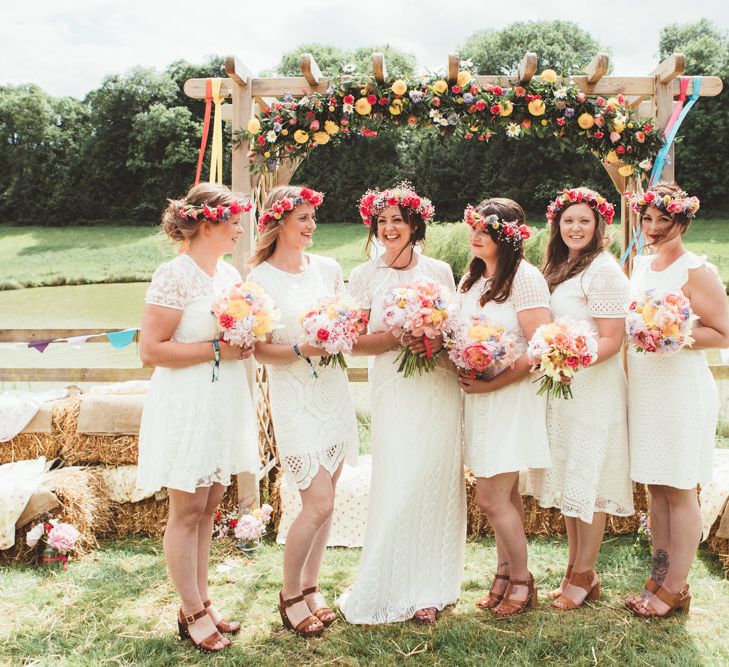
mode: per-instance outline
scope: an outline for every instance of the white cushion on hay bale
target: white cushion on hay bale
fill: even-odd
[[[345,465],[337,486],[332,527],[327,546],[362,547],[366,525],[368,501],[371,473],[371,455],[360,455],[356,467]],[[282,510],[277,537],[277,543],[284,544],[288,530],[301,509],[301,499],[297,488],[284,477],[280,486],[280,499]]]
[[[718,521],[719,525],[716,536],[723,539],[729,539],[729,483],[729,449],[714,449],[713,476],[712,482],[702,487],[699,495],[703,524],[703,540],[707,539],[714,523]]]

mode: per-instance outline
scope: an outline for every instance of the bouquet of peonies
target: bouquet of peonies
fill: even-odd
[[[273,510],[272,505],[265,504],[260,507],[243,514],[238,518],[234,531],[234,535],[239,541],[239,546],[242,550],[247,551],[253,550],[259,546],[261,537],[266,533],[266,527],[270,521]]]
[[[272,300],[257,283],[249,281],[239,283],[222,291],[213,303],[213,313],[222,331],[221,339],[227,343],[250,347],[258,340],[265,340],[266,335],[272,331],[278,324],[279,313]]]
[[[219,509],[215,514],[213,528],[213,537],[217,540],[223,540],[230,532],[236,528],[238,521],[238,515],[236,512],[232,512],[223,514]]]
[[[515,346],[517,338],[507,332],[504,327],[489,320],[484,315],[474,315],[466,322],[461,322],[449,343],[449,355],[456,367],[470,374],[472,379],[492,377],[509,365],[517,358],[518,354]]]
[[[412,337],[423,337],[427,352],[422,356],[411,352],[405,344],[394,362],[399,362],[398,372],[404,372],[405,377],[411,377],[416,371],[420,374],[434,370],[436,366],[436,360],[431,350],[429,340],[439,335],[448,335],[453,331],[456,307],[454,301],[445,288],[433,282],[416,281],[393,289],[387,293],[383,306],[383,323],[397,337],[407,334]]]
[[[689,301],[682,292],[669,292],[658,298],[651,289],[637,300],[631,303],[626,321],[626,328],[629,341],[639,353],[671,353],[692,345],[694,340],[691,334],[691,326],[696,317],[691,310]]]
[[[367,316],[362,310],[358,309],[350,299],[345,297],[325,297],[317,301],[315,305],[299,317],[304,330],[303,342],[322,348],[327,352],[328,356],[321,357],[319,365],[323,366],[334,365],[343,369],[347,369],[344,354],[350,354],[360,334],[366,330],[367,324]]]
[[[563,378],[571,379],[576,372],[594,363],[597,358],[597,341],[595,333],[586,321],[577,321],[567,318],[558,318],[553,322],[539,326],[528,345],[528,353],[531,358],[540,358],[540,362],[535,367],[536,371],[542,374],[536,381],[542,380],[538,392],[539,396],[547,391],[551,398],[572,398],[571,386],[564,382]]]
[[[26,542],[29,547],[34,548],[40,544],[42,545],[41,562],[48,565],[55,564],[62,564],[65,570],[67,566],[68,554],[73,548],[81,535],[74,525],[60,522],[56,519],[51,519],[46,522],[42,522],[33,527],[26,535]]]

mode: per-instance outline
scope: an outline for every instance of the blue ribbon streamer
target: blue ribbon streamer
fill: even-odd
[[[133,341],[138,329],[134,328],[120,331],[105,333],[106,337],[115,349],[121,349],[127,347]]]

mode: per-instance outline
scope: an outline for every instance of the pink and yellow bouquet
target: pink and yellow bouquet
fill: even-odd
[[[532,359],[539,358],[539,363],[535,365],[535,370],[542,374],[536,381],[542,381],[537,394],[541,395],[546,393],[553,398],[572,398],[572,392],[569,383],[564,381],[573,377],[580,370],[594,363],[597,359],[597,337],[586,321],[578,321],[567,318],[558,318],[553,322],[539,326],[528,345],[528,354]]]
[[[62,565],[65,570],[67,566],[68,555],[74,548],[76,543],[80,536],[79,532],[73,524],[59,522],[56,518],[49,521],[38,523],[26,534],[26,542],[29,547],[34,548],[40,544],[42,549],[40,559],[41,563],[48,565]]]
[[[344,369],[348,368],[343,354],[350,354],[360,334],[366,331],[368,320],[366,315],[361,309],[357,308],[351,300],[345,297],[326,297],[321,299],[311,308],[301,315],[300,320],[304,330],[303,342],[312,344],[325,350],[329,355],[321,357],[319,365],[324,366],[332,365]]]
[[[271,299],[257,283],[246,281],[237,284],[221,292],[213,303],[212,309],[222,333],[221,338],[224,342],[247,347],[251,346],[258,340],[265,340],[266,335],[272,331],[278,325],[279,313]]]
[[[691,326],[696,317],[691,310],[689,300],[680,292],[670,292],[658,297],[650,290],[631,303],[626,321],[626,328],[629,341],[639,353],[671,353],[692,345],[694,340],[691,334]]]
[[[235,537],[243,543],[258,541],[266,532],[266,527],[271,520],[273,510],[272,506],[268,504],[264,504],[260,508],[256,508],[247,513],[242,514],[238,519],[233,530]]]
[[[406,377],[411,377],[416,371],[420,374],[434,370],[436,366],[436,358],[431,349],[430,341],[440,335],[452,333],[455,326],[455,318],[456,304],[445,288],[433,282],[415,281],[393,289],[386,295],[383,306],[383,323],[398,338],[404,334],[416,338],[422,336],[427,351],[422,356],[411,352],[405,344],[394,361],[399,363],[398,372],[403,372]]]
[[[489,320],[484,315],[474,315],[466,322],[461,322],[454,334],[449,346],[449,355],[456,367],[470,374],[471,379],[492,377],[512,363],[518,355],[515,345],[517,338],[507,332],[504,327]]]

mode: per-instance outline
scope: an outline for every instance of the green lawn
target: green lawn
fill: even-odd
[[[646,546],[626,537],[606,540],[598,561],[604,593],[601,601],[576,612],[562,613],[552,609],[541,599],[538,610],[510,620],[497,621],[473,605],[483,593],[496,556],[492,539],[469,543],[461,598],[456,608],[443,614],[432,628],[410,622],[378,627],[353,627],[339,620],[320,639],[304,641],[281,629],[275,605],[280,580],[282,549],[267,543],[250,560],[227,544],[215,544],[212,569],[213,595],[229,617],[243,620],[243,629],[233,648],[221,655],[203,657],[188,644],[177,641],[174,634],[175,593],[166,576],[158,539],[134,538],[112,542],[71,565],[67,572],[49,573],[34,566],[0,566],[0,663],[20,665],[287,665],[397,665],[407,658],[424,665],[528,665],[544,663],[563,665],[720,665],[729,663],[729,585],[713,556],[702,550],[690,576],[694,598],[689,616],[649,622],[632,617],[621,605],[625,593],[641,588],[649,555]],[[531,567],[542,592],[558,583],[567,547],[562,539],[535,539],[530,543]],[[332,602],[353,580],[359,555],[358,549],[329,549],[323,566],[322,589]],[[225,563],[229,570],[219,572],[216,565]]]

